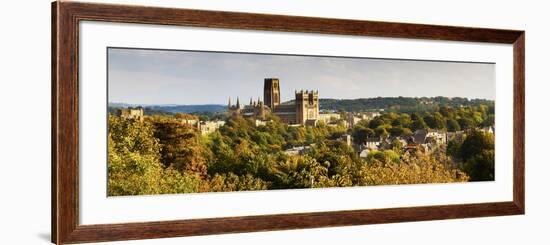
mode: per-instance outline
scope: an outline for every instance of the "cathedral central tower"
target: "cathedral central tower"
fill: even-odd
[[[279,79],[277,78],[268,78],[264,79],[264,104],[272,109],[273,109],[279,105],[280,105],[280,92]]]

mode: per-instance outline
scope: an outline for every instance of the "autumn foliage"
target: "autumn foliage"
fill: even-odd
[[[470,177],[464,172],[475,168],[482,175],[490,170],[490,155],[495,152],[484,148],[467,159],[459,159],[465,164],[463,169],[452,163],[453,156],[443,148],[428,154],[403,153],[398,152],[399,145],[394,145],[387,149],[371,153],[367,159],[360,158],[356,151],[338,138],[345,133],[351,133],[344,126],[320,125],[313,127],[283,125],[275,116],[264,126],[255,126],[253,121],[240,117],[229,118],[224,126],[215,132],[208,135],[202,135],[193,126],[179,124],[178,118],[168,115],[146,116],[144,121],[123,119],[109,115],[108,156],[108,192],[109,196],[181,193],[238,191],[276,189],[313,188],[382,185],[459,182],[468,181]],[[297,155],[286,155],[283,150],[294,146],[309,146],[307,152]],[[488,168],[476,168],[477,162],[487,162]],[[434,118],[436,124],[444,126],[445,122]],[[363,127],[365,132],[356,132],[369,134],[367,127]],[[475,140],[475,135],[468,139]]]

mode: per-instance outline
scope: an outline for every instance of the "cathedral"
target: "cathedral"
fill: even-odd
[[[278,78],[266,78],[264,81],[264,85],[263,102],[259,97],[257,101],[251,99],[248,105],[241,104],[238,98],[235,105],[232,105],[230,99],[228,105],[228,116],[239,115],[246,117],[254,118],[258,120],[265,120],[267,115],[272,114],[278,116],[284,123],[292,125],[298,124],[312,126],[316,125],[319,118],[319,96],[317,91],[295,91],[295,100],[282,103],[280,97],[280,83]]]

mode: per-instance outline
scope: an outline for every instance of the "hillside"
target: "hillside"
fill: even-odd
[[[114,103],[109,103],[109,109],[111,110],[114,108],[120,108],[135,107],[140,106],[144,108],[145,114],[160,114],[164,113],[166,114],[185,113],[189,114],[194,113],[212,113],[223,112],[228,108],[224,105],[211,104],[197,105],[144,105],[136,104]]]
[[[465,106],[476,106],[482,104],[494,105],[494,101],[482,99],[453,98],[441,97],[433,97],[429,98],[425,97],[418,98],[406,97],[378,97],[374,98],[366,98],[345,100],[331,99],[320,99],[320,110],[352,111],[356,112],[359,111],[382,109],[392,111],[405,112],[431,110],[435,105],[444,106],[456,107]]]

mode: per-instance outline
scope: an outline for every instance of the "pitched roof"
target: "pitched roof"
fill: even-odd
[[[414,143],[420,144],[424,144],[426,139],[427,131],[423,129],[415,131],[414,136],[413,134],[413,139]]]

